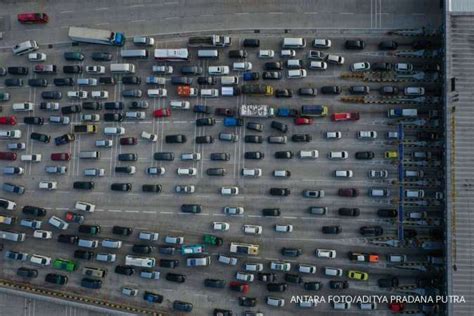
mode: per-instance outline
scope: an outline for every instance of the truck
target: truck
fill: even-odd
[[[346,121],[353,120],[351,121],[359,120],[360,117],[359,112],[341,112],[339,113],[333,113],[331,116],[331,120],[334,121]]]
[[[68,36],[74,41],[79,42],[83,42],[97,44],[116,46],[123,46],[125,43],[125,37],[124,33],[118,32],[114,32],[107,30],[95,29],[83,27],[69,27]]]
[[[301,108],[301,115],[303,116],[307,116],[322,117],[327,116],[328,112],[328,107],[323,105],[302,105]]]
[[[259,254],[259,245],[257,245],[242,243],[231,242],[230,248],[230,252],[233,253],[249,255],[253,255],[255,256]]]
[[[229,127],[233,127],[242,126],[243,124],[243,120],[240,118],[231,117],[228,117],[224,118],[224,126]]]
[[[204,234],[203,237],[203,242],[206,244],[216,246],[221,246],[223,243],[223,239],[214,235],[208,234]]]
[[[176,49],[155,49],[154,52],[154,58],[158,60],[169,61],[187,61],[189,57],[189,52],[187,48],[180,48]]]
[[[74,133],[90,133],[88,134],[96,133],[97,131],[97,127],[96,125],[88,124],[86,125],[75,125],[74,128]]]
[[[204,245],[198,244],[194,245],[183,245],[181,248],[181,253],[182,255],[195,254],[203,253],[204,251]]]
[[[198,95],[198,90],[187,85],[181,85],[177,87],[177,94],[182,97],[194,97]]]
[[[188,42],[188,46],[191,47],[227,47],[231,45],[231,39],[229,36],[217,35],[209,35],[211,36],[195,37],[190,37]]]
[[[245,95],[256,95],[273,96],[274,92],[273,87],[269,85],[259,84],[244,84],[242,87],[242,93]]]
[[[417,109],[409,109],[396,108],[392,109],[389,109],[387,113],[388,118],[406,117],[410,117],[415,118],[418,116],[418,112]]]
[[[241,117],[257,117],[264,118],[273,117],[275,114],[275,109],[267,105],[241,105],[240,110],[239,108],[239,113]]]
[[[294,109],[286,108],[287,107],[283,108],[278,108],[277,111],[276,115],[280,117],[297,117],[299,114],[298,110]]]

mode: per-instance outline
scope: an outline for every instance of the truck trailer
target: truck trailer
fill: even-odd
[[[231,39],[229,36],[215,35],[209,35],[211,36],[197,37],[190,37],[188,42],[188,46],[191,47],[227,47],[231,45]]]
[[[69,31],[68,35],[73,41],[90,43],[106,45],[119,46],[123,46],[125,43],[125,35],[120,32],[114,32],[107,30],[96,29],[81,27],[69,27]]]

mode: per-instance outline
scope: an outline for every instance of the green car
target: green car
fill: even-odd
[[[53,263],[53,268],[66,271],[71,272],[75,271],[77,268],[77,264],[74,262],[75,261],[58,258],[59,259],[55,259]]]
[[[214,235],[206,234],[204,235],[203,236],[203,240],[205,244],[207,244],[217,246],[221,246],[223,243],[223,239]]]

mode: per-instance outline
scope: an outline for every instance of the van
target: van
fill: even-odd
[[[122,49],[120,52],[120,56],[123,58],[139,58],[144,59],[148,58],[148,51],[144,49],[142,49],[126,50]]]
[[[219,90],[217,89],[201,89],[200,92],[200,96],[203,97],[210,97],[214,98],[219,96]]]
[[[307,75],[307,71],[304,69],[298,69],[294,70],[288,70],[287,73],[287,77],[290,79],[301,78],[305,78]]]
[[[122,244],[122,241],[116,240],[104,239],[106,240],[102,240],[101,246],[105,248],[112,248],[117,249],[121,248]]]
[[[83,239],[79,239],[78,244],[79,247],[90,248],[97,248],[99,244],[99,241],[97,240],[91,240]]]
[[[107,135],[121,135],[125,134],[125,129],[122,127],[105,127],[104,130],[104,134]]]
[[[29,41],[22,42],[16,45],[12,48],[13,54],[18,56],[19,55],[23,55],[28,53],[39,49],[38,43],[37,42],[33,40],[29,40]]]
[[[301,69],[303,67],[303,63],[302,60],[298,59],[290,59],[286,61],[286,67],[289,69]]]
[[[186,261],[188,267],[197,266],[208,266],[211,262],[210,256],[204,256],[200,257],[188,257]]]
[[[84,169],[84,176],[97,176],[101,177],[105,175],[105,170],[102,168],[88,168]]]
[[[284,38],[282,44],[282,48],[291,49],[301,49],[305,47],[306,47],[306,43],[305,39],[301,38]]]
[[[252,63],[248,62],[234,62],[233,65],[233,70],[236,71],[250,71],[252,68]]]
[[[115,262],[116,260],[116,254],[108,253],[98,253],[96,256],[96,261],[105,262]]]
[[[81,151],[79,154],[79,158],[82,159],[99,159],[100,157],[100,152],[96,151]]]
[[[224,96],[235,96],[240,95],[241,91],[240,88],[236,87],[221,87],[221,95]]]
[[[82,274],[86,276],[96,277],[101,278],[105,277],[106,273],[106,271],[102,269],[93,267],[84,267],[82,270]]]
[[[369,191],[369,196],[372,197],[387,197],[390,195],[390,191],[388,189],[378,188],[371,188]]]
[[[51,263],[51,258],[49,257],[33,254],[30,258],[30,263],[45,266],[49,266]]]
[[[339,268],[328,267],[324,267],[323,269],[326,276],[334,277],[335,276],[342,276],[343,274],[343,270]]]
[[[237,85],[239,82],[239,78],[235,76],[225,76],[221,77],[221,84],[224,85]]]
[[[23,103],[15,103],[12,105],[12,109],[13,111],[22,112],[29,111],[33,111],[34,106],[33,103],[29,102],[25,102]]]
[[[129,255],[128,254],[125,258],[125,264],[127,265],[141,267],[146,267],[150,268],[155,266],[156,262],[156,259],[154,258],[141,257],[137,257]]]
[[[78,85],[83,86],[81,85],[88,86],[96,86],[98,81],[94,78],[78,78],[76,82]]]
[[[209,59],[217,59],[219,58],[219,54],[218,50],[198,50],[198,58]]]
[[[124,64],[112,64],[110,65],[110,69],[112,73],[120,73],[131,74],[135,73],[135,65],[126,63],[122,63]]]
[[[5,231],[0,231],[0,239],[2,239],[17,242],[22,242],[25,240],[26,236],[26,234],[25,233],[21,233]]]
[[[326,59],[327,62],[331,64],[342,65],[344,64],[344,57],[337,55],[333,55],[329,54]]]

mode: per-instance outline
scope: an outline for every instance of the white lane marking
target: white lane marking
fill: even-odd
[[[75,11],[69,10],[64,10],[66,11],[61,11],[60,14],[63,14],[72,13]]]
[[[163,211],[161,211],[160,214],[175,214],[173,212]]]
[[[94,9],[96,11],[107,10],[110,8],[106,7],[100,7],[102,8],[98,8]]]
[[[137,210],[126,210],[123,212],[128,213],[139,213],[139,211]]]
[[[69,208],[54,208],[57,210],[69,210]]]
[[[155,214],[158,212],[154,211],[143,211],[143,213],[151,214]]]
[[[108,210],[108,212],[122,212],[122,210]]]

